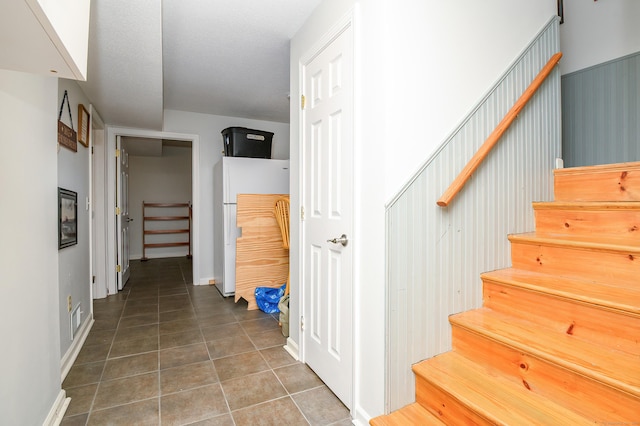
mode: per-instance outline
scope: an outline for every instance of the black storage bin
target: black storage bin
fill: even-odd
[[[272,140],[274,133],[240,127],[231,127],[224,129],[221,133],[223,138],[224,150],[225,156],[238,157],[245,157],[271,159],[271,152]]]

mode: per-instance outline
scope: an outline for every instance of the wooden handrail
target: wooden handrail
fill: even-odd
[[[552,56],[532,82],[494,130],[488,137],[472,158],[454,180],[437,202],[437,206],[446,207],[458,193],[467,181],[479,166],[499,140],[537,90],[552,71],[562,57],[562,53],[558,52]]]

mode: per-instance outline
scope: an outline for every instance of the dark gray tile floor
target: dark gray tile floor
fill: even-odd
[[[77,359],[62,385],[72,400],[61,425],[351,425],[349,412],[316,375],[305,365],[295,361],[283,348],[284,341],[276,316],[246,309],[246,302],[234,303],[233,298],[223,298],[214,286],[192,286],[191,262],[183,257],[132,262],[131,277],[124,290],[105,299],[94,301],[94,325]]]

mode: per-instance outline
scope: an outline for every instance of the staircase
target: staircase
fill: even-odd
[[[417,425],[640,425],[640,166],[640,162],[555,170],[555,202],[533,203],[536,219],[536,232],[509,236],[512,248],[512,267],[482,274],[484,301],[482,308],[451,316],[453,350],[412,366],[416,377],[416,402],[388,415],[371,419],[371,426]]]

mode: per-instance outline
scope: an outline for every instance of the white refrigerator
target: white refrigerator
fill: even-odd
[[[223,157],[214,167],[214,274],[215,284],[222,295],[226,297],[235,294],[235,274],[236,240],[241,234],[236,224],[237,200],[237,194],[289,194],[289,160],[279,160],[236,157]]]

